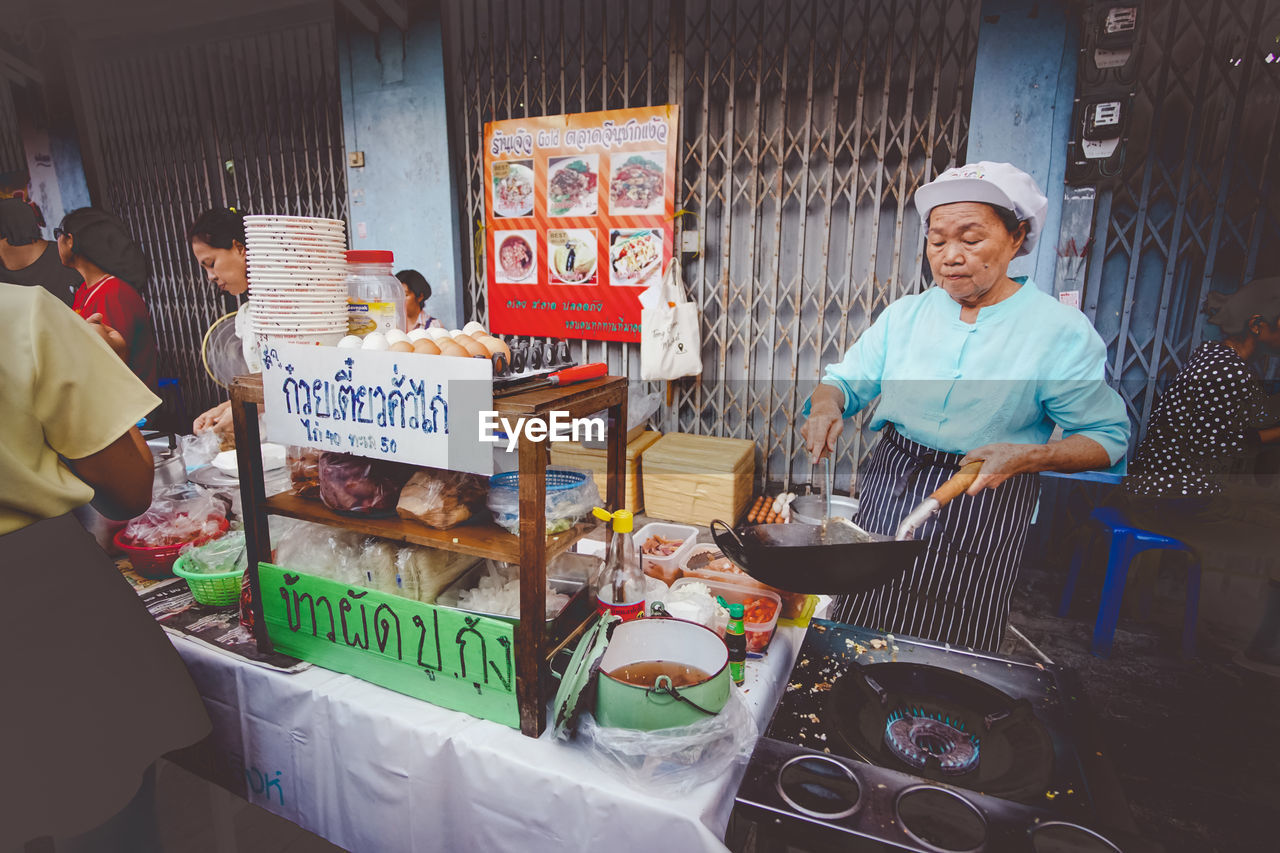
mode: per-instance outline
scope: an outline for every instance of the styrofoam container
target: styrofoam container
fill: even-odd
[[[322,346],[336,346],[337,342],[346,336],[346,329],[340,331],[328,333],[287,334],[279,333],[264,334],[255,332],[259,342],[260,346],[265,346],[269,341],[306,344]]]
[[[326,334],[330,332],[346,331],[347,327],[341,323],[335,323],[295,324],[283,324],[254,326],[253,331],[266,335],[277,334],[291,335],[302,334]]]
[[[252,236],[256,238],[291,238],[300,237],[335,241],[341,239],[345,239],[345,229],[325,227],[303,226],[271,225],[273,226],[246,227],[246,236]]]
[[[338,262],[328,262],[312,257],[299,257],[295,259],[277,258],[261,258],[256,256],[247,261],[247,269],[252,273],[277,277],[295,277],[301,275],[310,275],[331,278],[337,274],[346,272],[345,264]]]
[[[305,224],[328,225],[345,227],[345,220],[333,219],[318,217],[309,217],[272,214],[249,214],[244,217],[246,225],[263,223],[280,222]]]
[[[260,304],[265,307],[301,307],[308,308],[340,306],[345,312],[347,305],[347,299],[345,294],[328,294],[321,292],[314,293],[302,292],[290,294],[281,294],[270,292],[254,295],[253,300],[255,305]]]
[[[765,622],[752,622],[744,619],[744,627],[747,639],[747,649],[750,656],[763,656],[767,650],[775,630],[781,610],[781,598],[776,593],[765,590],[753,589],[723,582],[699,578],[686,577],[675,581],[671,586],[673,593],[682,586],[697,583],[705,584],[714,596],[719,596],[729,603],[740,603],[745,604],[751,600],[764,598],[774,602],[774,612],[772,618]]]
[[[336,330],[344,327],[345,319],[340,320],[336,318],[290,320],[283,318],[274,322],[256,322],[252,325],[255,330],[268,331],[277,330],[285,332],[297,331],[302,332]]]
[[[696,544],[698,529],[693,526],[663,522],[651,522],[633,534],[633,539],[640,552],[641,565],[644,573],[660,579],[669,585],[676,578],[687,553]],[[643,547],[648,538],[655,535],[668,539],[683,539],[682,543],[672,555],[665,557],[656,557],[643,553]]]
[[[252,257],[274,256],[279,257],[313,256],[327,260],[337,257],[345,259],[345,255],[340,243],[325,243],[290,240],[284,240],[277,242],[252,241],[252,245],[247,247],[247,256]]]
[[[277,242],[254,241],[247,248],[247,257],[263,257],[268,256],[290,258],[301,256],[311,256],[324,259],[341,258],[345,260],[345,250],[340,248],[340,243],[326,243],[285,240]]]
[[[254,330],[268,332],[272,331],[293,332],[304,332],[336,330],[340,328],[345,328],[346,318],[332,317],[298,318],[282,318],[272,321],[255,321],[250,325]]]

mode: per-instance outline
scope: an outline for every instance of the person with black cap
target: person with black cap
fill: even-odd
[[[77,272],[62,266],[55,244],[43,239],[34,211],[29,203],[19,198],[0,198],[0,265],[0,281],[19,285],[44,287],[70,308],[74,294],[83,281]]]
[[[126,362],[136,375],[153,390],[157,388],[157,349],[153,324],[146,304],[138,292],[147,279],[147,264],[145,256],[122,221],[110,214],[94,208],[82,208],[66,214],[60,228],[54,229],[62,265],[79,273],[84,282],[75,295],[72,308],[91,322],[101,322],[120,333],[128,345]]]
[[[915,193],[935,287],[890,303],[837,363],[830,365],[806,406],[802,435],[813,459],[835,452],[845,419],[880,399],[869,426],[882,432],[860,484],[858,524],[871,533],[892,535],[903,517],[965,464],[981,460],[982,468],[966,496],[951,502],[917,532],[927,548],[903,576],[861,595],[838,597],[832,607],[833,619],[993,651],[1000,646],[1030,521],[1038,501],[1038,471],[1071,472],[1111,466],[1125,457],[1130,431],[1123,399],[1105,383],[1106,347],[1086,317],[1038,289],[1032,281],[1007,275],[1010,261],[1031,251],[1044,224],[1048,201],[1030,176],[1008,163],[979,162],[947,170]],[[1063,428],[1063,439],[1051,440],[1056,426]]]
[[[1280,527],[1280,491],[1255,485],[1248,464],[1265,445],[1280,443],[1280,408],[1266,394],[1255,367],[1266,355],[1280,352],[1280,276],[1253,280],[1231,294],[1212,291],[1203,306],[1209,322],[1222,332],[1221,340],[1203,342],[1182,367],[1158,401],[1124,484],[1130,518],[1140,527],[1182,540],[1204,556],[1248,557],[1265,562],[1270,575],[1261,622],[1241,662],[1280,667],[1280,553],[1275,536]]]

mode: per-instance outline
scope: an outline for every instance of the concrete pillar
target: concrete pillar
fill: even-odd
[[[407,33],[387,23],[377,36],[355,28],[339,35],[341,80],[345,143],[348,154],[363,153],[363,166],[347,168],[352,248],[394,251],[396,269],[415,268],[430,281],[433,293],[426,309],[452,329],[462,325],[462,277],[457,198],[449,149],[441,21],[433,3],[416,8]]]
[[[983,0],[974,80],[967,161],[1008,161],[1032,174],[1050,200],[1046,226],[1033,255],[1015,260],[1010,275],[1030,275],[1042,290],[1053,292],[1063,201],[1065,167],[1072,112],[1078,56],[1078,17],[1068,0]]]

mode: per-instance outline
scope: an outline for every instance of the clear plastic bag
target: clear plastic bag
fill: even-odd
[[[429,468],[424,468],[415,472],[402,489],[396,509],[400,517],[417,521],[438,529],[447,529],[467,521],[484,504],[487,488],[484,478],[473,474]]]
[[[215,495],[200,486],[189,484],[181,484],[164,488],[156,493],[149,509],[125,525],[123,536],[132,546],[149,548],[171,546],[219,535],[226,526],[226,504]]]
[[[186,569],[191,572],[211,574],[246,570],[248,561],[246,539],[244,530],[234,530],[219,538],[203,544],[184,546],[181,553],[187,557]]]
[[[312,448],[289,445],[286,452],[292,490],[295,495],[313,499],[320,496],[319,473],[319,461],[322,451]]]
[[[416,546],[402,547],[389,541],[323,525],[300,522],[275,538],[275,563],[281,567],[331,579],[348,586],[359,586],[430,603],[434,602],[436,595],[477,561],[475,556]]]
[[[346,583],[355,583],[356,565],[362,536],[342,529],[306,522],[300,522],[295,526],[283,532],[275,538],[275,563],[282,567],[296,570]]]
[[[612,771],[619,771],[634,786],[656,796],[675,797],[686,795],[699,786],[745,766],[753,750],[758,734],[758,727],[737,687],[731,690],[728,701],[720,713],[688,726],[648,731],[603,727],[589,714],[583,714],[578,723],[577,742],[595,759]]]
[[[318,465],[320,497],[327,507],[337,512],[361,515],[393,515],[401,490],[414,470],[410,467],[399,463],[339,453],[326,452],[321,454]]]
[[[548,483],[553,482],[556,472],[567,472],[584,476],[583,482],[570,488],[559,490],[548,489],[546,500],[546,531],[548,535],[563,532],[591,511],[593,507],[602,505],[601,497],[590,472],[558,467],[548,469]],[[497,524],[514,534],[519,534],[519,497],[518,480],[513,478],[510,486],[496,486],[491,484],[487,504]]]
[[[179,436],[177,443],[189,472],[209,464],[221,451],[221,440],[218,434],[210,430],[200,434]]]

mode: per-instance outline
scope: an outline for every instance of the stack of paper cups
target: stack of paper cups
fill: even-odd
[[[346,248],[345,223],[340,220],[304,217],[257,215],[245,217],[251,327],[256,336],[287,342],[333,345],[345,335],[347,327]]]

